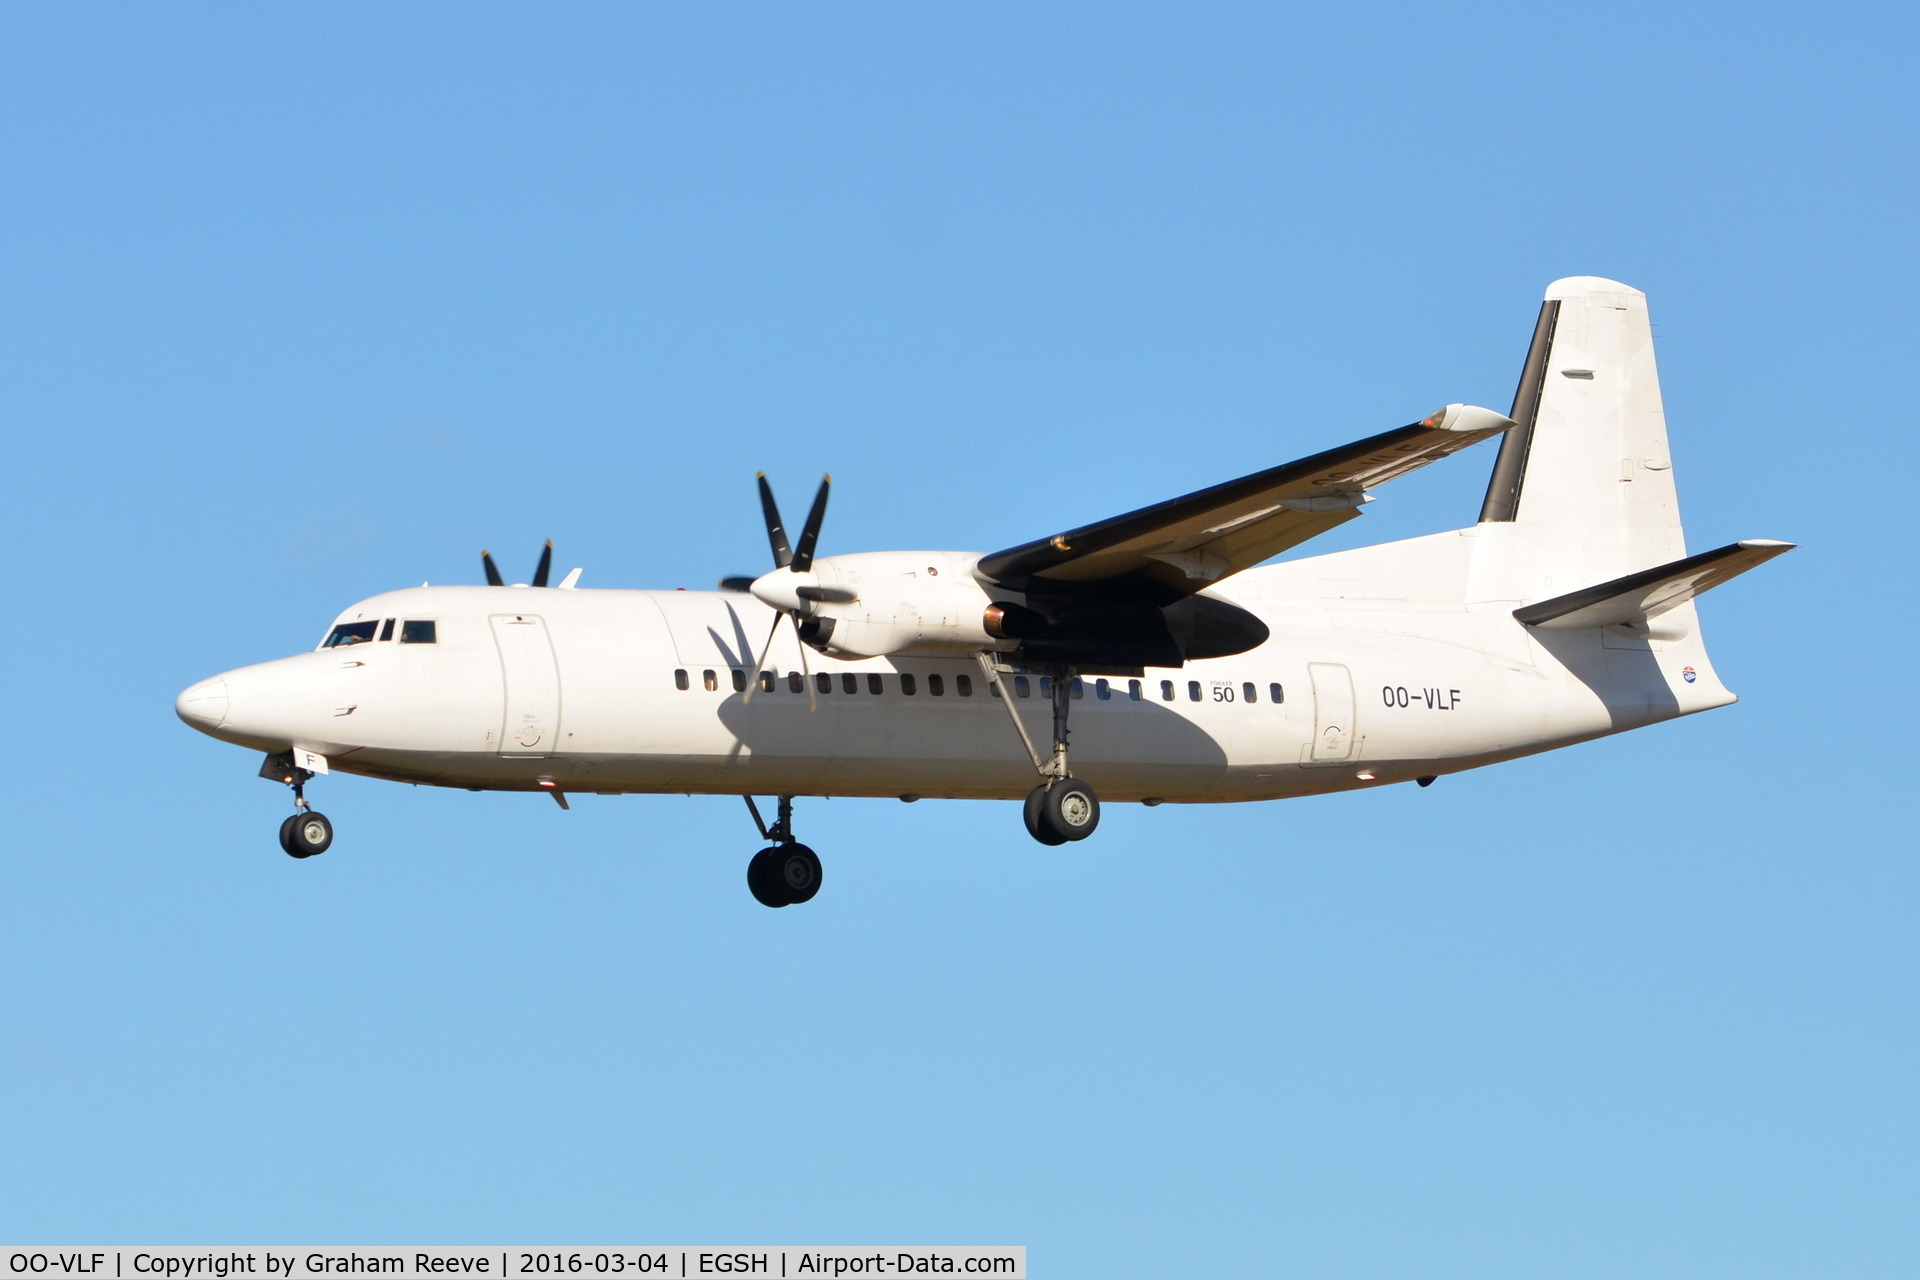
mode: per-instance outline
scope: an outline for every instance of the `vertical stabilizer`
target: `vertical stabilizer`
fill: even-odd
[[[1504,439],[1482,511],[1482,533],[1492,535],[1476,577],[1479,598],[1529,597],[1603,581],[1685,557],[1684,547],[1645,294],[1624,284],[1596,277],[1570,277],[1548,286],[1511,415],[1519,425]]]

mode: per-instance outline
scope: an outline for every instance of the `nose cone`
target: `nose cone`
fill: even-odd
[[[210,732],[226,722],[229,709],[229,693],[226,681],[218,676],[194,684],[180,694],[176,701],[176,714],[187,724],[204,732]]]

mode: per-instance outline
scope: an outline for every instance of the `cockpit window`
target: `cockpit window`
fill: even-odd
[[[402,623],[400,642],[404,644],[431,644],[437,642],[437,632],[435,620],[407,620]]]
[[[332,630],[323,647],[328,648],[349,646],[374,641],[378,620],[368,621],[340,624]]]
[[[381,642],[391,641],[394,634],[395,620],[390,618],[385,620],[380,633],[379,638]]]

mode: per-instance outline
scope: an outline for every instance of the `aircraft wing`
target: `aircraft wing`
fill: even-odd
[[[978,573],[1006,586],[1083,583],[1143,576],[1180,595],[1190,595],[1357,516],[1368,489],[1511,428],[1511,419],[1485,408],[1454,403],[1418,423],[1050,537],[993,553],[979,561]]]

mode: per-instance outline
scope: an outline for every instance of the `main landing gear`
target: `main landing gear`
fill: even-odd
[[[813,898],[820,888],[823,873],[820,860],[813,850],[797,841],[792,833],[792,796],[779,795],[776,822],[770,827],[764,822],[752,796],[743,797],[763,838],[773,842],[750,859],[747,871],[748,887],[754,898],[766,907],[775,908],[804,903]]]
[[[975,655],[988,682],[996,689],[1042,781],[1026,798],[1023,814],[1028,831],[1039,843],[1055,846],[1089,837],[1098,825],[1100,810],[1098,796],[1088,784],[1071,776],[1068,760],[1068,720],[1075,673],[1071,667],[1051,668],[1046,682],[1052,706],[1052,752],[1043,758],[1014,707],[1013,697],[1001,678],[1003,668],[986,653]]]
[[[333,828],[326,816],[311,809],[304,796],[304,785],[315,776],[313,772],[294,765],[291,751],[268,756],[260,775],[277,780],[289,786],[293,793],[296,812],[284,820],[279,831],[279,842],[285,853],[297,859],[304,859],[326,852],[333,840]]]

